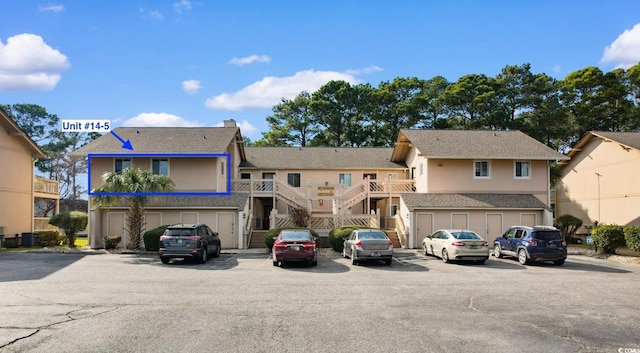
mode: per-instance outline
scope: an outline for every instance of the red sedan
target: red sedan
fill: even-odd
[[[272,249],[273,259],[273,265],[277,266],[285,262],[292,261],[303,261],[308,263],[312,266],[317,266],[317,253],[315,240],[309,230],[299,229],[294,230],[282,230],[276,238]]]

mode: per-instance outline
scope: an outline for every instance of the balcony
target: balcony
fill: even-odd
[[[59,231],[59,228],[48,223],[51,217],[34,217],[34,232],[51,231]]]
[[[34,197],[39,198],[55,199],[59,199],[59,181],[38,177],[34,177]]]

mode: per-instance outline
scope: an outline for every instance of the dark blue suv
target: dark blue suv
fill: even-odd
[[[518,261],[523,265],[539,261],[552,261],[556,265],[563,265],[567,256],[567,245],[560,232],[557,228],[545,226],[537,226],[533,227],[521,226],[513,226],[506,231],[502,236],[495,239],[494,244],[494,257],[499,258],[506,256],[510,256],[517,257]]]

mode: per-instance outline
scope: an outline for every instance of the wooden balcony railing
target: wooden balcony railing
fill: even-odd
[[[48,223],[50,219],[50,217],[34,217],[34,232],[45,231],[59,231],[58,227],[52,225]]]
[[[40,194],[49,195],[53,198],[59,198],[59,181],[38,177],[34,177],[34,192]]]

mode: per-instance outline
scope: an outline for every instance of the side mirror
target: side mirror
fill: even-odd
[[[350,238],[346,236],[342,238],[344,242],[345,241],[346,241]]]
[[[427,238],[432,239],[432,235],[427,235]]]

